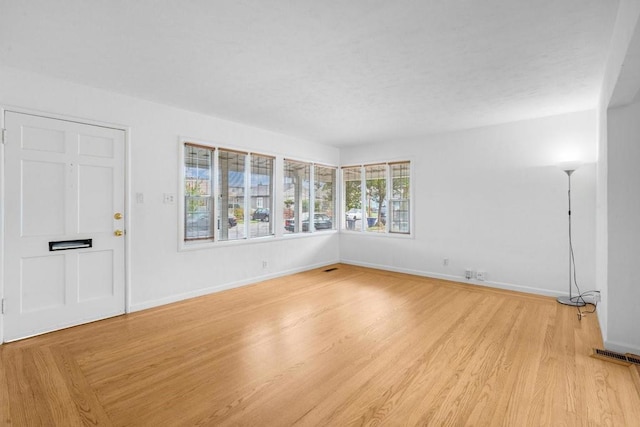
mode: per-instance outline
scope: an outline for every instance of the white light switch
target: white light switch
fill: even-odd
[[[136,203],[141,204],[145,203],[144,202],[144,197],[143,193],[136,193]]]

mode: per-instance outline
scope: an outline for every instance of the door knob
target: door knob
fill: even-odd
[[[114,235],[119,237],[123,235],[125,233],[121,230],[115,230],[114,233]]]
[[[120,212],[114,214],[114,219],[119,220],[123,218],[123,216]]]

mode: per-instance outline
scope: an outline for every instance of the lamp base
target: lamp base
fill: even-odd
[[[557,298],[557,302],[566,305],[580,307],[584,306],[587,304],[579,297],[574,297],[562,296]]]

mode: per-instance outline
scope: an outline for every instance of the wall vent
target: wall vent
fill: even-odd
[[[597,349],[593,348],[592,351],[591,357],[597,358],[603,360],[612,362],[627,366],[631,366],[633,364],[640,366],[640,357],[632,354],[624,354],[602,349]]]

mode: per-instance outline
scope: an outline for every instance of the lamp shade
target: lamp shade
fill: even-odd
[[[577,161],[570,161],[566,162],[563,162],[556,165],[568,175],[570,175],[582,165],[582,163]]]

